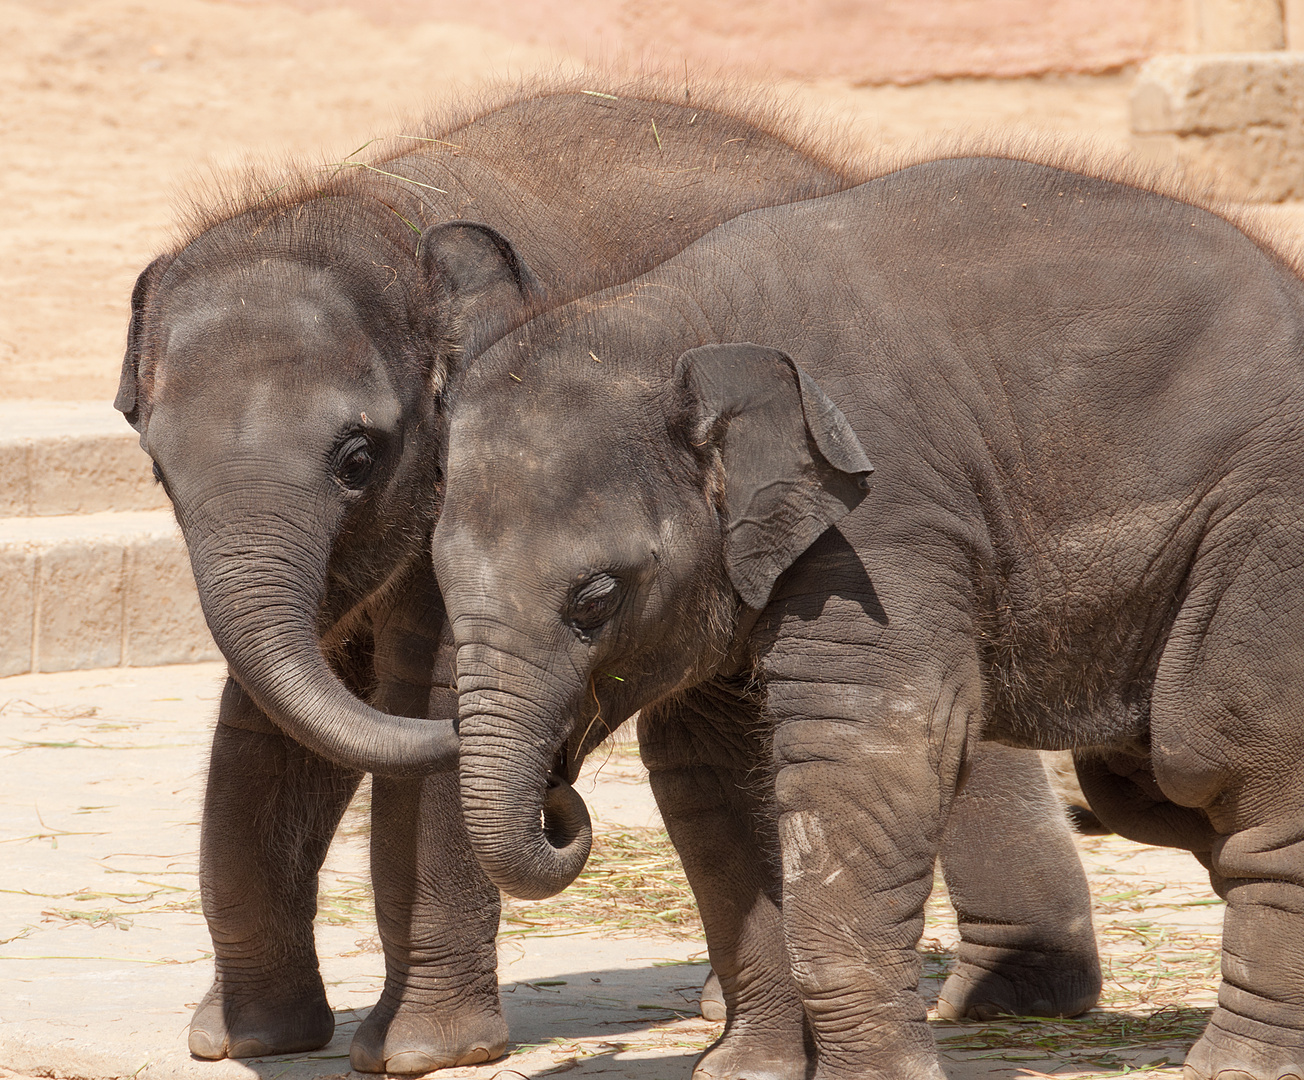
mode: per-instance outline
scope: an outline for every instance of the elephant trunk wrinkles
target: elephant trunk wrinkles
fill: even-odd
[[[349,768],[386,775],[416,775],[457,766],[457,737],[450,722],[392,716],[363,703],[345,686],[324,658],[314,624],[326,590],[327,544],[310,541],[300,532],[292,538],[278,535],[273,529],[254,530],[246,520],[236,526],[219,530],[189,545],[201,603],[209,628],[238,681],[260,707],[286,734],[322,757]]]
[[[556,718],[569,716],[565,709],[528,701],[504,689],[500,665],[468,660],[468,649],[461,649],[458,657],[460,759],[460,781],[466,826],[475,853],[490,880],[508,894],[525,899],[543,899],[566,888],[584,868],[591,846],[591,822],[584,802],[565,778],[550,769],[566,736]]]

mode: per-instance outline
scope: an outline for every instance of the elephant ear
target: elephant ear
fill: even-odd
[[[131,294],[127,343],[121,370],[119,387],[114,402],[114,407],[123,414],[130,425],[139,432],[141,428],[138,392],[140,359],[143,346],[145,310],[150,296],[157,282],[173,259],[171,255],[164,255],[153,260],[138,277]]]
[[[858,505],[864,497],[873,468],[846,418],[813,380],[785,352],[747,343],[702,346],[683,353],[677,361],[676,378],[699,403],[700,434],[718,448],[723,465],[727,519],[726,562],[732,583],[744,602],[752,608],[764,608],[776,580],[820,535]]]
[[[529,302],[543,298],[544,288],[507,239],[488,225],[466,220],[454,220],[430,226],[422,234],[418,249],[420,268],[435,297],[436,313],[445,331],[457,335],[470,319],[487,315],[498,324]]]

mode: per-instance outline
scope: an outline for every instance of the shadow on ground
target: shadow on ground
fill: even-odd
[[[442,1071],[437,1076],[504,1080],[559,1074],[647,1080],[687,1080],[697,1058],[723,1028],[697,1016],[697,998],[705,965],[678,964],[631,970],[616,969],[568,974],[566,978],[504,984],[502,999],[514,1037],[508,1056],[483,1066]],[[1155,1011],[1095,1009],[1080,1018],[1064,1019],[1009,1017],[986,1023],[931,1023],[948,1080],[976,1080],[980,1078],[1066,1076],[1176,1070],[1208,1020],[1211,1007],[1168,1005]],[[348,1043],[367,1010],[338,1010],[336,1038],[318,1053],[252,1060],[244,1063],[259,1077],[313,1077],[322,1080],[347,1074]],[[924,982],[933,1000],[942,979],[935,973]],[[941,961],[945,954],[933,954],[930,960]]]
[[[700,1019],[698,1001],[707,965],[695,963],[666,963],[648,967],[595,969],[551,978],[502,983],[502,999],[512,1038],[508,1056],[476,1069],[440,1070],[438,1077],[530,1077],[564,1069],[578,1077],[593,1074],[642,1080],[674,1080],[691,1075],[693,1063],[723,1027]],[[268,1078],[327,1078],[348,1074],[349,1043],[369,1009],[336,1009],[336,1034],[329,1046],[312,1053],[250,1059],[241,1063],[258,1076]],[[584,938],[573,939],[577,950],[585,948]]]

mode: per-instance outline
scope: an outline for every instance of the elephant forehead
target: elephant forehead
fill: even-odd
[[[329,359],[331,366],[366,367],[376,351],[346,303],[325,302],[322,298],[300,294],[250,290],[247,295],[241,292],[217,293],[173,306],[161,337],[167,369],[209,369],[218,364],[240,368],[259,367],[276,364],[319,364]]]
[[[595,386],[596,380],[567,380],[564,385],[539,385],[507,373],[507,387],[487,388],[457,403],[449,427],[449,483],[459,474],[501,481],[505,477],[528,477],[532,486],[542,484],[544,490],[566,490],[572,498],[585,490],[617,490],[628,487],[662,451],[658,441],[664,438],[664,424],[654,401],[636,386]]]
[[[441,524],[488,533],[501,538],[561,532],[576,536],[589,536],[605,530],[616,520],[628,525],[653,516],[658,492],[650,485],[647,470],[629,456],[623,458],[598,450],[588,454],[554,447],[535,451],[520,447],[504,447],[499,453],[483,458],[466,457],[465,468],[450,462]]]
[[[369,419],[378,420],[383,405],[374,399],[388,383],[385,364],[377,346],[361,326],[349,301],[317,274],[280,275],[265,267],[261,274],[230,273],[219,277],[205,290],[192,283],[169,291],[158,308],[160,348],[153,361],[153,424],[171,415],[221,416],[233,423],[292,422],[307,411],[335,423],[341,408],[366,411]]]
[[[165,365],[155,383],[153,408],[144,436],[145,449],[166,468],[178,460],[236,461],[255,458],[286,470],[320,470],[334,439],[346,428],[394,432],[402,421],[403,405],[392,379],[365,339],[355,344],[350,367],[344,367],[321,351],[295,363],[276,363],[279,350],[273,341],[226,349],[196,350],[189,363]]]
[[[622,546],[632,534],[655,536],[659,527],[659,505],[666,497],[646,454],[631,440],[585,439],[564,416],[548,423],[537,417],[529,426],[518,420],[486,431],[484,438],[462,438],[470,432],[465,427],[450,433],[450,451],[444,502],[437,531],[447,547],[467,545],[514,561],[559,557],[565,563],[581,549],[605,550]]]

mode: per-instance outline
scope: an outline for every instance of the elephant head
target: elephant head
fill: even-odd
[[[729,662],[744,612],[765,607],[776,579],[818,536],[862,500],[870,463],[840,411],[785,353],[751,344],[706,345],[681,352],[658,341],[655,323],[605,337],[587,329],[590,319],[621,308],[620,300],[602,293],[585,314],[564,309],[513,332],[467,368],[450,390],[445,498],[431,548],[456,643],[463,807],[473,847],[491,880],[518,897],[542,897],[560,890],[582,869],[588,850],[582,803],[556,777],[573,777],[584,754],[637,709],[711,677]],[[557,805],[566,805],[565,830],[549,826]]]
[[[186,541],[207,622],[235,677],[275,723],[307,747],[345,766],[382,773],[412,773],[456,766],[457,744],[452,724],[388,716],[364,704],[339,680],[330,661],[361,628],[358,613],[427,551],[437,477],[440,389],[458,346],[485,312],[510,313],[538,291],[537,283],[492,229],[460,221],[436,225],[418,239],[388,212],[356,225],[357,244],[340,244],[339,202],[321,200],[261,219],[253,212],[218,224],[144,270],[133,293],[129,337],[116,404],[136,429],[170,498]]]

